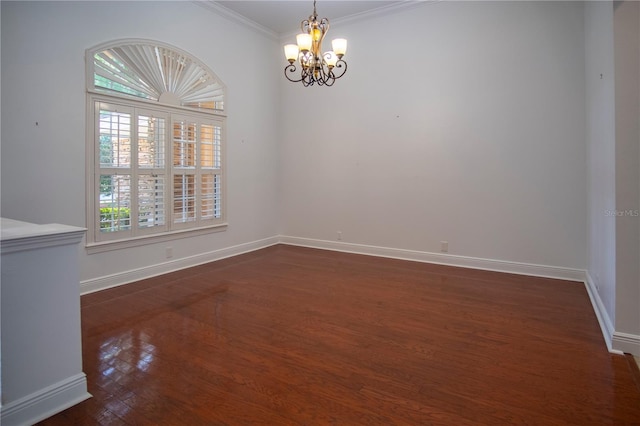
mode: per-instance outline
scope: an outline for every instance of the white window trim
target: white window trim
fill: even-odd
[[[103,43],[87,50],[85,55],[86,89],[86,154],[85,159],[86,191],[86,216],[87,228],[86,249],[89,254],[151,244],[223,231],[228,227],[227,218],[226,128],[226,86],[207,66],[192,55],[178,48],[155,40],[137,39],[122,39]],[[104,102],[139,109],[148,109],[154,111],[163,111],[171,116],[183,113],[189,116],[201,117],[205,121],[220,122],[222,140],[220,157],[221,165],[220,169],[222,198],[221,217],[213,222],[202,223],[199,227],[190,227],[178,229],[173,226],[173,194],[168,194],[165,215],[168,229],[154,233],[137,232],[123,238],[102,240],[97,238],[99,232],[99,200],[97,196],[96,168],[99,168],[99,150],[96,145],[96,115],[95,108],[96,102]],[[94,54],[110,49],[131,45],[146,46],[142,49],[159,49],[173,57],[179,57],[195,64],[207,79],[201,82],[211,82],[216,86],[217,96],[221,96],[221,109],[198,108],[193,106],[185,106],[174,104],[175,94],[164,98],[170,104],[164,104],[163,95],[157,101],[134,96],[119,92],[112,92],[95,87],[94,72]],[[172,160],[169,155],[173,144],[171,134],[168,132],[166,143],[166,183],[172,179]],[[172,129],[173,125],[169,119],[166,127]],[[137,218],[131,218],[132,226]],[[201,91],[195,96],[203,96]]]
[[[135,237],[127,239],[115,240],[101,242],[87,243],[85,246],[88,254],[100,253],[109,251],[136,247],[175,240],[181,238],[192,237],[225,231],[228,227],[228,223],[223,223],[199,228],[185,229]]]
[[[89,92],[87,96],[86,139],[86,197],[87,237],[85,246],[89,254],[140,246],[169,241],[181,238],[202,235],[226,230],[228,226],[227,218],[226,169],[226,115],[220,114],[206,113],[192,108],[168,106],[149,101],[111,96],[96,92]],[[223,145],[221,151],[221,167],[223,199],[221,213],[223,221],[216,224],[165,231],[156,233],[103,241],[97,241],[95,237],[98,231],[96,218],[97,206],[97,200],[95,196],[96,180],[95,169],[99,160],[95,142],[96,129],[95,124],[95,108],[96,102],[104,102],[110,104],[120,104],[127,103],[126,108],[135,108],[160,111],[175,114],[176,108],[184,110],[187,116],[198,116],[205,120],[221,121],[222,127],[222,135]],[[166,214],[166,220],[171,222],[173,216],[172,207],[169,203]],[[166,161],[172,161],[167,156]]]

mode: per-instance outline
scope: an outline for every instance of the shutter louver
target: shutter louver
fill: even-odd
[[[223,111],[225,90],[223,85],[212,72],[193,60],[187,55],[167,47],[141,43],[131,43],[109,48],[96,52],[93,57],[94,69],[94,86],[96,90],[114,91],[158,102],[167,99],[177,99],[180,106]],[[173,94],[168,98],[161,98],[166,93]]]
[[[165,206],[164,197],[165,187],[164,176],[152,175],[140,175],[138,185],[138,224],[139,228],[151,228],[154,226],[160,226],[165,225]]]

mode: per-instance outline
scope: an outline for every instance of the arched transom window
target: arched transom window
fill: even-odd
[[[207,66],[184,51],[162,43],[146,40],[122,40],[98,46],[86,52],[88,111],[87,159],[88,181],[87,197],[88,247],[97,251],[148,242],[150,238],[168,238],[182,232],[205,232],[222,229],[226,226],[224,155],[225,151],[225,86]]]
[[[143,40],[132,40],[99,47],[92,50],[93,74],[92,84],[94,89],[107,93],[128,95],[165,104],[221,111],[224,111],[224,97],[225,87],[209,69],[190,55],[175,48]]]

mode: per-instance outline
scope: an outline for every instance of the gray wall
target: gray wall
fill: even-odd
[[[283,235],[335,241],[339,230],[345,242],[439,253],[441,240],[448,241],[450,254],[508,261],[586,269],[587,187],[584,70],[583,4],[575,2],[430,2],[395,14],[341,26],[333,25],[328,37],[345,36],[349,41],[347,74],[330,89],[282,83],[282,154],[281,183]]]

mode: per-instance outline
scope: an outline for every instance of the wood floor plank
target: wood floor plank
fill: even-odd
[[[41,425],[243,425],[247,424],[292,425],[394,425],[488,425],[511,424],[542,425],[640,425],[640,389],[636,364],[607,350],[583,283],[474,270],[281,245],[81,297],[84,369],[93,398],[46,420]]]

